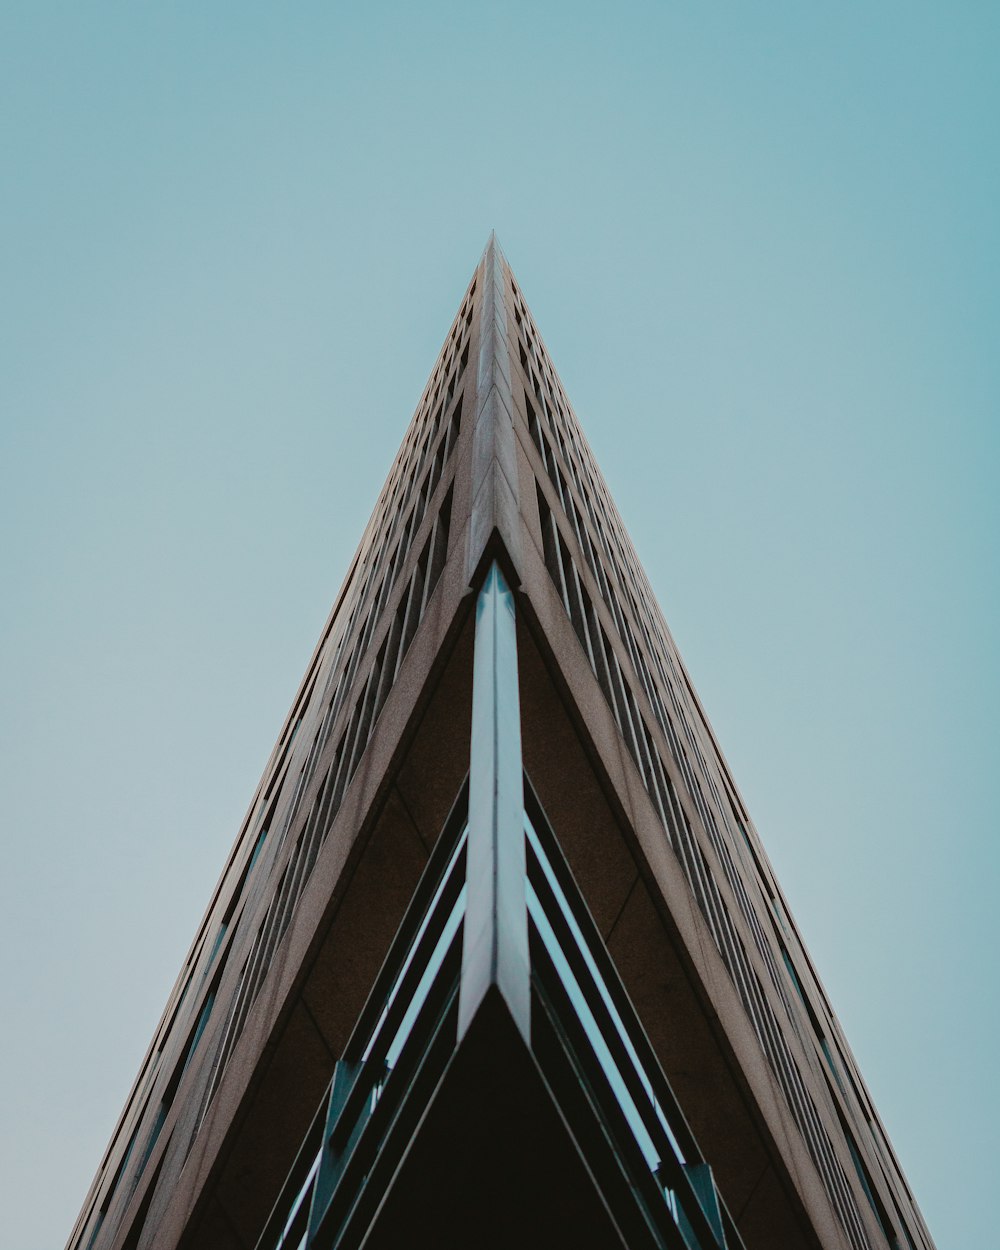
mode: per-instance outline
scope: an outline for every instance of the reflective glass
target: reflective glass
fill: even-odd
[[[288,1214],[273,1250],[299,1250],[306,1240],[305,1233],[295,1246],[286,1245],[286,1241],[299,1213],[311,1198],[314,1181],[318,1173],[322,1155],[322,1146],[311,1165],[308,1173],[298,1193],[290,1206]]]
[[[394,981],[378,1019],[363,1053],[362,1060],[367,1061],[379,1037],[387,1015],[412,962],[416,951],[452,875],[465,843],[468,829],[466,824],[460,835],[432,899],[426,910],[416,934],[407,952],[401,968]],[[464,909],[465,888],[463,885],[461,898]],[[435,955],[440,948],[440,941],[435,950]],[[427,974],[420,982],[423,986]]]
[[[626,1117],[651,1171],[655,1171],[660,1164],[660,1156],[599,1027],[591,1012],[581,989],[533,887],[528,881],[528,910],[552,960],[562,983],[582,1024],[597,1058]]]
[[[467,887],[464,883],[461,890],[397,1031],[387,1051],[386,1064],[389,1071],[393,1068],[412,1029],[417,1016],[439,971],[464,917]]]
[[[525,814],[525,830],[548,884],[567,923],[592,979],[610,1015],[615,1028],[647,1095],[650,1104],[677,1160],[683,1164],[685,1160],[682,1150],[656,1097],[652,1083],[639,1059],[638,1055],[618,1011],[543,849],[537,834]],[[617,1074],[617,1068],[602,1038],[601,1044]],[[629,1103],[638,1117],[639,1112],[631,1096],[625,1092]],[[574,978],[573,983],[577,995],[581,994]],[[643,1124],[642,1131],[648,1140],[649,1134]],[[587,1008],[587,1019],[594,1020]],[[600,1034],[595,1021],[592,1028]],[[620,1072],[615,1079],[621,1084]],[[655,1167],[659,1160],[659,1154],[654,1150],[657,1155]],[[552,941],[558,946],[553,933]]]

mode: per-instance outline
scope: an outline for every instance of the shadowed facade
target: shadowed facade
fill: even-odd
[[[609,493],[498,244],[491,238],[445,341],[68,1245],[70,1250],[499,1244],[931,1250],[929,1236]]]

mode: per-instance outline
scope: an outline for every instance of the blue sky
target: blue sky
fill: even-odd
[[[618,502],[940,1249],[990,1244],[998,1094],[993,1052],[998,1031],[996,751],[998,264],[1000,9],[988,4],[448,5],[64,5],[0,2],[0,527],[6,609],[0,618],[4,872],[0,878],[0,965],[7,1018],[0,1069],[0,1206],[10,1246],[45,1250],[65,1240],[381,483],[490,228],[495,227]]]

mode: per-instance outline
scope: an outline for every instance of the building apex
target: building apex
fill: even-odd
[[[498,239],[495,229],[491,229],[487,242],[483,250],[481,259],[499,256],[506,264],[506,258]]]

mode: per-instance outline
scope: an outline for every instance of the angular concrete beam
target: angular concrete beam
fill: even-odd
[[[472,512],[467,551],[467,571],[470,583],[481,573],[485,555],[492,553],[503,559],[509,576],[516,575],[521,555],[521,533],[515,432],[512,417],[511,364],[504,285],[504,263],[495,235],[491,235],[481,264],[482,288],[479,302],[480,330],[476,383],[472,461]]]

